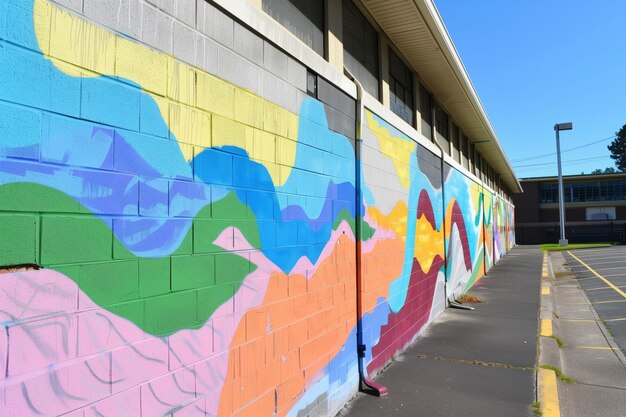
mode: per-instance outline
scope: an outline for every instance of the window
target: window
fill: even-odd
[[[459,128],[454,124],[452,124],[451,139],[452,146],[451,153],[453,158],[456,162],[461,163],[461,158],[460,153],[461,155],[460,133]]]
[[[395,53],[390,47],[389,52],[389,76],[390,98],[391,110],[409,124],[413,126],[414,118],[413,79],[413,73]]]
[[[379,66],[378,33],[366,17],[353,2],[352,0],[343,0],[342,5],[343,42],[344,50],[344,64],[349,71],[360,81],[366,91],[373,96],[379,98]]]
[[[461,162],[463,167],[469,170],[469,152],[468,139],[465,135],[461,135],[461,157],[462,161]]]
[[[435,119],[436,133],[437,140],[440,145],[445,149],[449,149],[449,137],[448,120],[448,116],[439,105],[436,105]]]
[[[320,55],[324,56],[325,17],[324,0],[262,0],[262,9],[264,11]]]
[[[432,106],[430,93],[420,84],[420,102],[421,124],[421,132],[427,139],[432,140],[432,127],[431,123],[432,113],[431,106]]]
[[[622,180],[606,180],[604,181],[564,183],[564,202],[612,201],[623,200],[626,196],[624,186],[626,182]],[[540,184],[540,203],[558,203],[558,184],[554,183],[548,184]],[[555,190],[553,195],[547,192],[547,190]]]

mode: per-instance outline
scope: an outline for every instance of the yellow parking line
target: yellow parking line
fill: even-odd
[[[575,319],[559,318],[559,320],[566,321],[568,321],[576,323],[593,323],[597,322],[595,320],[583,319]]]
[[[625,300],[607,300],[603,301],[591,302],[594,304],[600,304],[613,303],[617,303],[626,302],[626,298]]]
[[[613,348],[609,347],[604,347],[586,346],[576,346],[576,348],[580,349],[584,349],[601,350],[613,350]]]
[[[540,330],[540,334],[541,336],[550,337],[553,335],[552,322],[551,320],[547,319],[542,319],[541,321]]]
[[[601,290],[612,289],[611,287],[607,286],[602,286],[604,287],[599,287],[586,289],[586,291],[596,291]],[[626,286],[616,286],[619,288],[626,288]]]
[[[558,395],[558,389],[556,375],[555,371],[541,368],[539,368],[538,371],[539,401],[541,405],[542,417],[560,417],[560,409]]]
[[[623,297],[626,299],[626,293],[620,289],[615,285],[597,272],[569,251],[568,250],[568,254],[569,254],[580,263],[588,269],[592,273],[603,281],[610,287]]]
[[[550,295],[550,288],[548,287],[542,287],[541,290],[541,295]]]
[[[607,322],[622,321],[626,321],[626,318],[615,318],[617,319],[612,319],[604,320]]]

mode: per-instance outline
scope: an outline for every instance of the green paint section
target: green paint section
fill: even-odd
[[[38,242],[37,238],[38,222],[38,217],[33,215],[13,214],[0,214],[0,267],[22,264],[37,264],[37,250]]]
[[[475,226],[479,226],[481,222],[482,213],[481,211],[484,207],[484,194],[481,192],[479,195],[478,207],[477,208],[477,213],[474,220]]]
[[[349,226],[353,232],[356,230],[354,217],[351,214],[348,209],[342,209],[339,213],[333,224],[333,230],[336,230],[343,221],[347,222]],[[366,221],[361,221],[361,241],[365,241],[370,239],[374,234],[376,229],[372,228]]]
[[[239,228],[250,244],[257,249],[260,245],[260,238],[254,215],[247,205],[240,202],[234,193],[202,209],[180,246],[171,256],[157,259],[137,257],[128,250],[114,235],[109,224],[91,214],[87,214],[88,210],[66,195],[52,188],[30,183],[16,183],[0,186],[0,209],[30,213],[17,215],[0,214],[0,229],[3,236],[13,236],[0,246],[0,265],[37,262],[37,242],[41,241],[40,262],[41,266],[57,270],[72,279],[93,302],[130,321],[152,335],[165,336],[180,330],[200,328],[217,308],[231,299],[247,275],[257,268],[246,257],[231,253],[211,243],[224,231],[231,227]],[[212,219],[213,212],[222,215],[231,213],[231,220]],[[37,232],[41,221],[41,237]],[[83,298],[79,303],[89,302]]]

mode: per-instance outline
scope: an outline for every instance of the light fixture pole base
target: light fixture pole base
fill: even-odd
[[[559,242],[559,246],[567,246],[568,244],[568,240],[566,239],[560,239]]]

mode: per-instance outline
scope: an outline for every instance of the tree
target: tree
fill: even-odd
[[[613,174],[617,172],[615,168],[611,167],[608,167],[603,170],[601,169],[596,169],[590,172],[591,175],[606,174]],[[581,173],[584,174],[584,173],[585,172]]]
[[[608,147],[608,148],[611,153],[611,159],[615,160],[615,164],[619,171],[626,171],[626,124],[616,133],[616,137]]]

